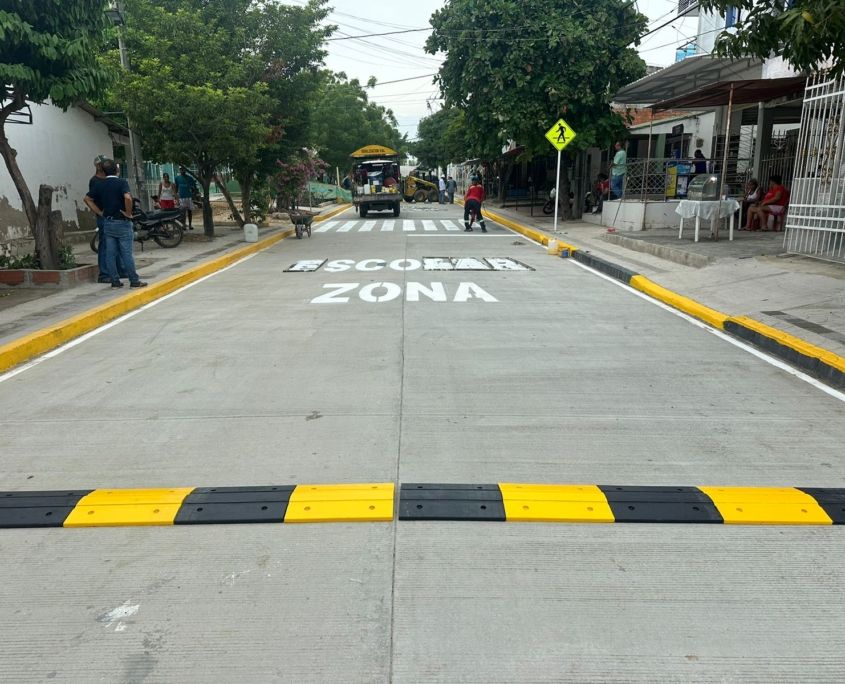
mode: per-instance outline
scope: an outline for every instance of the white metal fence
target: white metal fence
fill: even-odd
[[[787,252],[845,263],[845,77],[833,78],[827,73],[818,73],[809,77],[806,85],[791,198],[786,221],[785,247]]]

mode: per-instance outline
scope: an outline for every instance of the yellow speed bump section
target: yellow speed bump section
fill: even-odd
[[[636,289],[683,312],[701,320],[718,329],[724,329],[724,323],[730,317],[720,311],[710,308],[661,286],[642,275],[635,275],[631,279],[629,284]]]
[[[507,521],[544,522],[578,522],[613,523],[615,519],[604,493],[596,485],[563,485],[499,483]]]
[[[723,518],[725,524],[822,525],[832,525],[832,520],[811,496],[795,488],[698,487],[711,499]]]
[[[284,521],[286,523],[329,522],[359,522],[392,521],[394,512],[394,483],[357,483],[355,484],[305,484],[297,485],[290,497]]]
[[[172,525],[184,499],[193,491],[193,487],[164,489],[97,489],[82,498],[65,520],[63,527],[132,526],[155,525]]]

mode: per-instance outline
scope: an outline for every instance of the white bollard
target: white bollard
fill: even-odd
[[[250,243],[254,243],[258,241],[258,228],[256,224],[250,223],[244,224],[244,240]]]
[[[558,245],[558,241],[553,239],[549,239],[547,246],[547,253],[550,254],[555,255],[558,253],[559,249]]]

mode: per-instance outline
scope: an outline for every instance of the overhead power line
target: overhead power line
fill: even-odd
[[[429,77],[433,77],[437,75],[436,73],[427,74],[413,77],[388,81],[378,82],[374,86],[367,85],[364,87],[370,88],[388,84],[420,79]]]

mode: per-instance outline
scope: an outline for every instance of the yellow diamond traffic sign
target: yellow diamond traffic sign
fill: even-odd
[[[563,150],[576,136],[575,131],[561,118],[548,131],[545,136],[554,147],[559,151]]]

